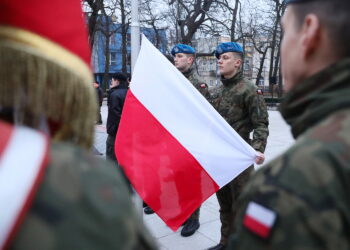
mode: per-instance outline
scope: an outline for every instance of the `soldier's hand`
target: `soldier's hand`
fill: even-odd
[[[264,154],[258,151],[256,151],[257,153],[257,155],[255,159],[255,163],[259,165],[264,163],[265,158]]]

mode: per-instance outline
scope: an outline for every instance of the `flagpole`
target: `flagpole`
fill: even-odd
[[[131,73],[133,73],[138,54],[139,54],[140,46],[140,30],[139,15],[138,4],[138,0],[131,0]],[[139,195],[135,192],[133,198],[136,209],[142,219],[143,213],[143,202]]]

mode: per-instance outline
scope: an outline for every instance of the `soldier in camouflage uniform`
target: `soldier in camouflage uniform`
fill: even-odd
[[[208,88],[208,86],[203,82],[205,81],[201,80],[194,65],[195,59],[195,49],[188,45],[182,44],[178,44],[172,48],[171,54],[172,54],[174,58],[174,62],[175,66],[192,84],[207,100],[210,100],[210,94]]]
[[[346,0],[287,0],[287,9],[282,19],[284,35],[281,47],[283,81],[287,93],[281,106],[281,114],[291,126],[296,142],[288,151],[257,172],[244,190],[240,199],[238,216],[235,222],[236,233],[231,239],[230,249],[285,249],[289,250],[306,249],[311,250],[330,249],[350,249],[350,155],[350,46],[350,2]]]
[[[110,163],[94,156],[88,151],[84,150],[69,143],[53,142],[49,153],[50,161],[46,169],[46,173],[27,214],[11,245],[11,249],[54,249],[58,250],[65,249],[113,249],[146,250],[157,249],[154,241],[137,215],[130,199],[129,192],[121,173]]]
[[[90,57],[80,0],[23,1],[19,0],[0,2],[0,99],[0,124],[5,124],[0,132],[0,170],[3,165],[4,127],[22,126],[29,127],[49,137],[48,160],[42,178],[37,178],[40,182],[33,186],[33,194],[25,198],[32,202],[23,204],[23,210],[18,217],[13,228],[7,227],[7,231],[12,233],[5,241],[0,236],[0,248],[9,249],[112,249],[156,249],[155,244],[137,216],[132,205],[126,185],[117,169],[108,162],[91,156],[90,150],[93,142],[97,103],[94,90],[91,85],[92,77],[89,63]],[[27,151],[22,149],[17,151],[18,158],[25,158]],[[6,224],[6,218],[0,213],[0,228]],[[2,194],[16,198],[5,190],[1,190]],[[1,212],[8,206],[0,201]],[[14,182],[8,184],[17,187],[19,183]],[[26,141],[27,137],[20,140]]]
[[[198,75],[194,66],[195,56],[195,49],[188,45],[182,44],[176,44],[172,49],[171,53],[174,58],[174,62],[175,66],[193,85],[205,98],[209,99],[210,96],[207,85],[202,81],[200,79]],[[189,218],[185,223],[181,231],[181,236],[187,237],[193,235],[200,226],[199,222],[200,206]]]
[[[242,56],[243,52],[242,48],[239,44],[231,42],[219,44],[214,55],[218,58],[218,62],[222,84],[218,100],[214,104],[214,106],[227,122],[235,129],[237,133],[257,151],[259,156],[255,159],[257,164],[262,164],[264,160],[264,153],[268,135],[268,115],[266,105],[262,97],[257,93],[257,88],[254,84],[243,78],[242,67]],[[224,249],[227,245],[229,235],[232,230],[231,223],[236,214],[237,210],[236,205],[237,199],[254,168],[255,167],[251,166],[229,183],[223,187],[216,193],[220,207],[221,233],[220,244],[209,249],[217,250]],[[253,138],[250,139],[250,132],[253,132]]]

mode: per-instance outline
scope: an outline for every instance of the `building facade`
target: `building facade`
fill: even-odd
[[[92,64],[95,80],[102,84],[105,71],[108,75],[110,79],[113,73],[122,71],[122,63],[123,58],[122,53],[122,25],[111,21],[108,28],[110,36],[107,38],[105,30],[101,30],[102,28],[107,30],[107,27],[100,25],[98,30],[95,33],[93,50],[92,51]],[[141,28],[141,33],[144,34],[164,55],[166,52],[167,44],[166,29],[160,29],[156,31],[151,28]],[[126,57],[126,73],[131,73],[131,43],[130,26],[127,30],[126,49],[127,54]],[[109,56],[109,61],[107,66],[106,64],[106,56],[107,52]],[[101,86],[105,89],[109,86]],[[109,40],[108,45],[107,44],[107,39]]]

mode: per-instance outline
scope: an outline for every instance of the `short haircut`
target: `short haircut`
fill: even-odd
[[[183,53],[187,58],[192,57],[194,60],[196,56],[194,55],[196,54],[185,53]]]
[[[192,57],[195,58],[195,54],[184,54],[188,57]]]
[[[236,58],[243,60],[243,54],[241,53],[235,52],[231,52],[233,53],[235,58],[238,59]]]
[[[121,72],[116,72],[118,73],[114,73],[112,76],[112,79],[122,81],[126,81],[127,79],[127,75]]]
[[[195,54],[184,53],[182,53],[186,56],[185,57],[189,58],[193,58],[192,64],[192,66],[195,62],[196,57]]]
[[[350,57],[350,20],[349,16],[350,12],[350,0],[319,0],[317,1],[312,1],[304,3],[299,3],[291,4],[290,6],[296,18],[296,23],[300,29],[306,17],[309,14],[315,14],[319,18],[320,22],[326,29],[331,42],[335,53],[341,58]]]

